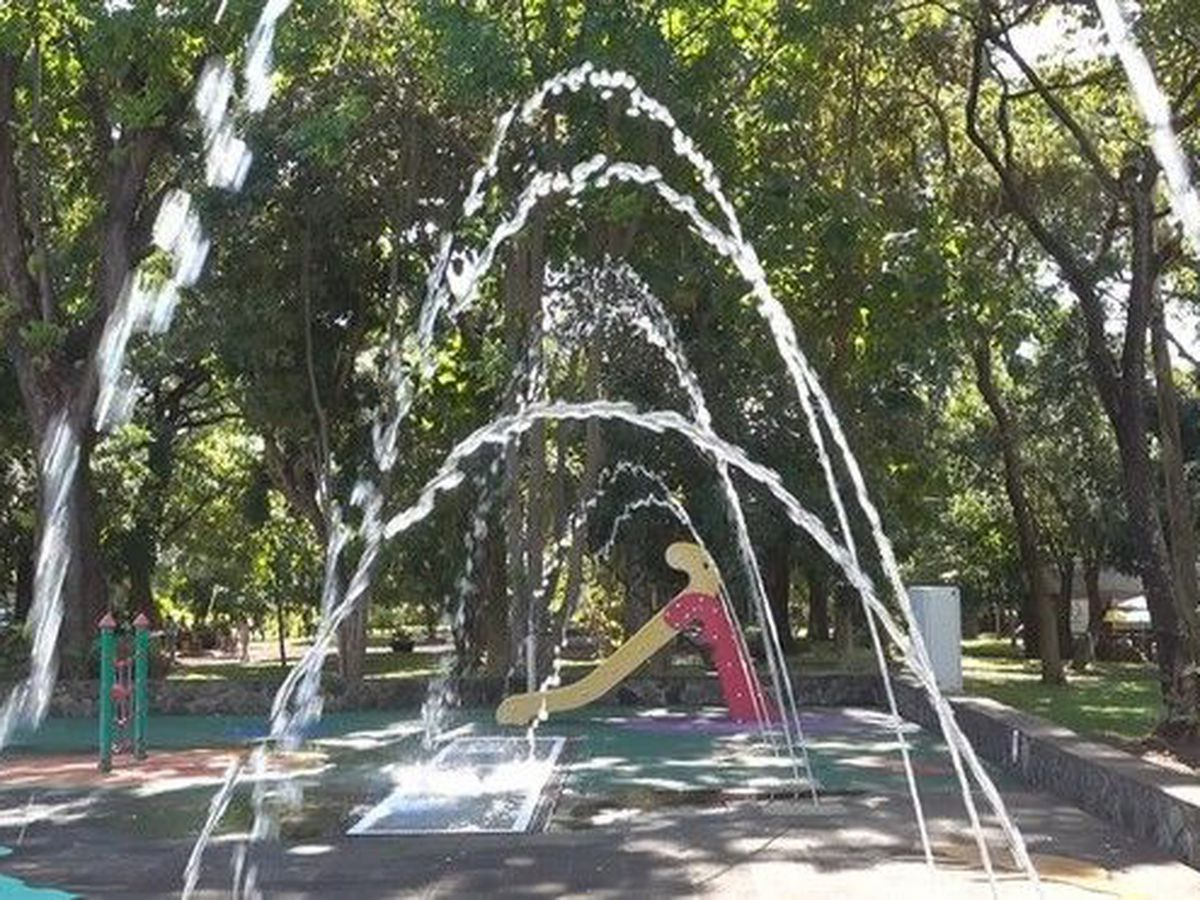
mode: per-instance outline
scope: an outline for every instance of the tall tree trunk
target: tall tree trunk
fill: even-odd
[[[153,596],[153,575],[154,567],[146,554],[139,554],[134,558],[127,560],[127,570],[129,578],[129,590],[130,610],[135,613],[145,613],[152,622],[157,623],[158,617]]]
[[[529,430],[527,443],[528,463],[528,479],[526,501],[525,553],[528,583],[530,592],[540,590],[545,576],[545,554],[546,532],[556,519],[547,485],[548,468],[547,449],[548,430],[546,420],[539,420]],[[527,257],[523,266],[525,315],[537,366],[545,367],[542,327],[542,297],[545,273],[545,229],[543,215],[535,215],[527,227],[523,250]],[[531,690],[540,686],[540,681],[550,674],[548,669],[556,639],[548,632],[551,618],[548,612],[551,587],[543,595],[536,597],[530,595],[527,616],[527,630],[533,641],[527,684]],[[541,395],[530,398],[537,402],[546,399]]]
[[[763,568],[764,585],[771,614],[777,629],[781,648],[785,654],[795,650],[795,638],[791,624],[790,609],[791,563],[791,541],[786,533],[768,547]]]
[[[174,453],[177,430],[170,418],[165,417],[157,422],[147,452],[147,476],[137,496],[133,530],[127,537],[124,552],[125,563],[130,582],[131,614],[144,613],[156,627],[161,620],[153,595],[153,579],[159,557],[159,537],[165,512],[167,496],[174,468]]]
[[[1156,503],[1154,474],[1148,447],[1148,432],[1143,401],[1145,366],[1145,336],[1153,310],[1156,271],[1153,196],[1157,170],[1148,155],[1124,182],[1128,196],[1133,249],[1123,364],[1119,379],[1115,378],[1104,331],[1104,301],[1094,292],[1080,298],[1087,319],[1089,360],[1103,403],[1115,429],[1122,466],[1122,478],[1133,546],[1152,621],[1165,715],[1159,729],[1165,733],[1194,733],[1200,725],[1200,682],[1196,670],[1195,630],[1190,626],[1195,613],[1180,601]]]
[[[649,563],[648,555],[652,552],[645,541],[638,541],[631,538],[621,546],[615,559],[625,590],[625,599],[622,621],[626,640],[642,627],[659,606],[658,590]],[[671,647],[661,649],[648,661],[645,671],[651,674],[660,675],[665,673],[669,667],[671,658]]]
[[[810,569],[806,574],[809,605],[808,636],[809,641],[817,641],[826,642],[830,640],[829,595],[829,581],[822,573]]]
[[[539,678],[539,656],[547,652],[542,631],[546,619],[544,597],[536,604],[532,595],[542,584],[546,522],[553,521],[546,504],[546,425],[539,420],[520,439],[512,441],[506,450],[505,469],[507,494],[508,566],[512,595],[509,620],[513,660],[523,659],[527,690],[536,690]],[[524,233],[514,241],[508,254],[503,281],[507,343],[510,358],[519,365],[530,358],[535,369],[541,365],[541,298],[545,266],[543,214],[535,211]],[[529,384],[528,391],[539,390],[538,384]],[[526,399],[537,399],[527,392]]]
[[[14,614],[16,622],[25,623],[33,598],[34,576],[34,567],[33,558],[34,548],[31,534],[25,533],[19,541],[16,551],[15,576],[15,603]]]
[[[70,483],[65,486],[68,512],[64,538],[70,557],[62,585],[63,617],[60,639],[65,672],[72,675],[86,668],[98,616],[108,604],[89,464],[94,441],[92,417],[98,386],[96,351],[106,319],[118,308],[131,272],[146,248],[149,228],[138,228],[149,170],[164,144],[164,133],[186,114],[186,102],[164,112],[163,121],[151,127],[127,129],[114,139],[110,128],[99,129],[97,184],[103,188],[96,230],[98,249],[90,291],[95,310],[80,319],[62,311],[48,267],[54,248],[46,247],[42,220],[41,184],[23,185],[18,168],[17,139],[36,127],[39,115],[38,90],[35,85],[31,118],[19,122],[16,96],[23,58],[7,48],[0,50],[0,291],[11,306],[0,330],[17,376],[23,404],[39,452],[55,421],[66,420],[79,441],[79,459]],[[52,347],[27,344],[27,327],[37,324],[63,335]],[[47,473],[39,464],[39,494],[45,499]],[[88,111],[104,121],[109,110],[95,107]],[[45,534],[46,522],[38,520],[37,538]],[[43,171],[33,171],[32,180],[45,177]]]
[[[1200,604],[1200,584],[1197,577],[1197,560],[1193,510],[1185,473],[1177,396],[1172,373],[1163,305],[1156,281],[1152,287],[1152,313],[1150,319],[1151,344],[1155,378],[1162,469],[1164,473],[1166,515],[1169,537],[1169,546],[1176,591],[1176,604],[1193,643],[1199,638],[1196,609]]]
[[[516,666],[525,658],[526,610],[528,587],[524,555],[524,529],[525,525],[521,470],[520,444],[522,440],[519,436],[509,443],[505,451],[505,481],[506,503],[505,526],[505,568],[507,583],[505,603],[506,631],[509,643],[507,657],[511,666]]]
[[[1136,156],[1127,156],[1128,163],[1117,178],[1106,172],[1096,153],[1086,154],[1106,193],[1125,208],[1129,222],[1131,275],[1126,304],[1125,328],[1119,362],[1110,348],[1106,302],[1097,284],[1101,268],[1090,258],[1078,252],[1032,205],[1033,193],[1014,166],[1012,155],[996,151],[979,126],[980,89],[988,70],[988,43],[994,40],[995,3],[982,4],[973,44],[972,71],[965,109],[967,134],[999,177],[1008,203],[1046,253],[1055,261],[1065,282],[1077,297],[1085,328],[1088,366],[1117,441],[1121,461],[1122,481],[1134,554],[1146,594],[1157,647],[1156,653],[1165,715],[1158,729],[1167,734],[1200,731],[1200,691],[1195,630],[1188,625],[1194,611],[1179,603],[1174,588],[1172,570],[1154,500],[1155,481],[1149,455],[1143,402],[1146,333],[1155,283],[1160,273],[1154,235],[1155,219],[1154,198],[1159,171],[1150,149],[1144,146]],[[1035,88],[1047,103],[1058,103],[1051,88],[1040,84]],[[1104,246],[1116,226],[1115,216]]]
[[[856,593],[840,582],[834,592],[834,635],[837,657],[844,664],[849,662],[855,643],[854,614],[857,598]]]
[[[1021,627],[1020,634],[1024,658],[1030,660],[1041,660],[1041,629],[1037,606],[1031,593],[1026,589],[1023,593],[1018,611],[1018,619]],[[1016,631],[1013,636],[1014,645],[1017,638]]]
[[[1198,698],[1195,673],[1190,672],[1192,656],[1175,603],[1170,561],[1155,507],[1154,481],[1144,427],[1137,421],[1143,417],[1131,403],[1124,405],[1119,421],[1118,445],[1123,461],[1123,481],[1136,560],[1150,610],[1156,646],[1156,656],[1165,709],[1164,731],[1171,732],[1192,730],[1196,724]]]
[[[491,518],[484,542],[478,592],[481,609],[476,615],[480,630],[478,645],[483,655],[485,674],[492,677],[505,677],[512,663],[511,650],[509,643],[508,600],[507,590],[508,578],[505,566],[506,546],[502,515],[496,514]]]
[[[365,593],[354,609],[340,625],[337,636],[338,648],[338,674],[347,682],[356,682],[361,680],[364,674],[368,631],[367,626],[369,593]]]
[[[84,438],[79,466],[71,487],[71,504],[74,514],[68,528],[71,561],[64,590],[64,609],[63,632],[66,642],[63,671],[67,676],[91,676],[90,651],[96,632],[96,625],[108,605],[107,582],[105,577],[96,516],[96,498],[90,475],[92,439]]]
[[[279,661],[281,668],[286,668],[288,664],[286,648],[286,624],[285,605],[282,593],[277,590],[275,606],[276,618]]]
[[[589,419],[585,425],[585,452],[584,471],[578,487],[579,502],[584,504],[596,489],[604,459],[604,450],[599,420]],[[583,585],[583,561],[587,540],[587,519],[586,515],[577,522],[572,534],[567,566],[567,576],[565,602],[568,614],[577,608]],[[586,350],[584,381],[584,395],[587,400],[599,399],[600,344],[593,341]]]
[[[1145,590],[1154,633],[1164,714],[1160,729],[1165,733],[1194,732],[1200,725],[1200,684],[1194,667],[1197,658],[1193,633],[1178,604],[1172,563],[1168,553],[1157,509],[1154,471],[1150,456],[1144,401],[1146,334],[1151,316],[1156,272],[1153,197],[1156,170],[1152,160],[1145,159],[1123,179],[1130,219],[1133,250],[1122,360],[1118,370],[1109,350],[1104,300],[1091,282],[1074,269],[1068,278],[1079,300],[1086,327],[1088,363],[1102,403],[1113,428],[1121,462],[1122,483],[1135,562]]]
[[[354,608],[339,625],[337,633],[338,656],[337,660],[338,674],[347,684],[360,682],[365,672],[371,592],[369,586],[357,599]],[[335,576],[338,580],[336,596],[344,598],[348,585],[349,575],[344,571],[346,563],[343,557],[338,563]],[[327,527],[323,517],[318,532],[322,546],[328,542]]]
[[[1085,589],[1088,601],[1088,632],[1092,640],[1093,648],[1098,643],[1105,613],[1105,604],[1100,592],[1099,583],[1101,564],[1099,556],[1084,558],[1084,579]]]
[[[1057,619],[1053,605],[1043,583],[1036,526],[1028,503],[1024,477],[1020,435],[994,382],[990,341],[984,339],[977,342],[973,349],[977,386],[995,420],[1003,457],[1005,488],[1013,514],[1027,590],[1037,614],[1038,644],[1043,682],[1058,684],[1065,681],[1059,647]]]
[[[1059,641],[1060,656],[1065,659],[1073,658],[1073,637],[1070,623],[1074,582],[1074,573],[1075,565],[1073,557],[1068,556],[1058,562],[1060,580],[1057,609],[1057,630]]]

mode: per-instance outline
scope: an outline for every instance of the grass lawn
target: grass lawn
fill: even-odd
[[[964,691],[969,694],[988,697],[1011,706],[1043,717],[1079,733],[1120,743],[1144,737],[1157,723],[1160,712],[1159,689],[1153,665],[1138,663],[1094,663],[1085,674],[1068,671],[1068,684],[1064,686],[1043,685],[1040,681],[1038,660],[1024,660],[1008,641],[989,637],[963,641]]]
[[[180,661],[168,674],[168,680],[206,680],[271,681],[282,680],[286,672],[277,659],[258,659],[245,664],[235,659],[226,660]],[[437,673],[439,658],[437,654],[428,652],[395,653],[388,650],[372,649],[366,656],[364,663],[364,676],[374,678],[420,678],[432,676]],[[323,667],[326,672],[336,672],[337,656],[328,656]],[[289,647],[288,668],[299,661],[302,647],[294,654]]]

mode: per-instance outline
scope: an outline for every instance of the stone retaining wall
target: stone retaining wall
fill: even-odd
[[[280,680],[246,681],[166,681],[150,681],[151,710],[156,714],[181,715],[267,715]],[[368,679],[349,687],[335,677],[328,676],[323,680],[325,712],[376,709],[418,710],[426,699],[429,684],[423,679]],[[722,697],[716,676],[633,678],[621,684],[602,702],[632,706],[687,706],[719,705]],[[877,706],[880,702],[878,680],[871,676],[833,673],[794,678],[799,706]],[[50,708],[50,715],[77,718],[97,716],[98,683],[94,681],[69,681],[57,683]],[[464,706],[497,705],[505,693],[500,679],[462,679],[458,686],[458,696]],[[7,693],[8,686],[0,685],[0,696]]]
[[[1200,778],[1153,764],[1107,745],[1087,740],[1069,730],[985,698],[963,697],[951,700],[957,721],[979,756],[996,767],[1034,786],[1064,799],[1134,835],[1144,839],[1194,867],[1200,868]],[[896,678],[895,687],[900,715],[936,732],[939,725],[923,691],[914,684]]]

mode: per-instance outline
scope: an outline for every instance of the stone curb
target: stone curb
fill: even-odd
[[[1150,843],[1195,868],[1200,868],[1200,778],[1147,762],[1112,746],[1088,740],[1065,728],[984,697],[952,697],[951,702],[958,723],[980,757],[1006,773],[1068,801],[1086,811]],[[923,691],[910,679],[893,678],[900,715],[938,733],[937,721]]]

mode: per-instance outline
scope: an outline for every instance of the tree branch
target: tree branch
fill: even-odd
[[[1173,111],[1178,112],[1188,100],[1193,92],[1200,86],[1200,68],[1198,68],[1185,82],[1176,96],[1171,105]]]
[[[992,2],[985,0],[983,5],[984,15],[995,19],[1000,27],[992,32],[996,42],[1013,61],[1030,84],[1032,89],[1043,101],[1057,120],[1063,125],[1076,141],[1081,153],[1106,192],[1113,196],[1119,196],[1121,187],[1101,158],[1091,138],[1050,87],[1044,82],[1036,71],[1014,47],[1009,36],[1008,27],[1002,24]]]
[[[979,128],[979,96],[983,75],[986,37],[979,31],[973,46],[973,65],[966,106],[966,126],[968,137],[998,176],[1007,197],[1014,210],[1046,252],[1054,259],[1073,288],[1092,290],[1092,274],[1087,263],[1078,256],[1068,244],[1052,232],[1031,207],[1023,187],[1018,181],[1015,166],[1010,159],[1005,163]]]
[[[985,24],[977,26],[972,51],[972,66],[966,104],[966,128],[969,140],[974,144],[997,175],[1012,209],[1029,230],[1043,250],[1054,260],[1064,278],[1079,300],[1088,338],[1089,353],[1102,401],[1108,409],[1115,411],[1120,385],[1115,362],[1107,348],[1103,302],[1096,288],[1094,271],[1067,243],[1047,226],[1032,207],[1014,169],[1004,162],[979,128],[979,98],[986,58],[986,29]]]
[[[1120,216],[1119,205],[1114,203],[1112,209],[1103,226],[1099,245],[1091,263],[1091,268],[1096,271],[1103,263],[1103,259],[1110,251],[1115,234],[1120,222]]]
[[[1152,297],[1156,272],[1153,217],[1153,192],[1158,169],[1149,152],[1144,152],[1136,165],[1123,174],[1131,209],[1131,275],[1127,302],[1126,325],[1121,356],[1121,366],[1127,391],[1141,392],[1145,361],[1146,334],[1152,309]]]
[[[34,251],[34,258],[42,319],[47,322],[54,321],[56,305],[52,281],[50,255],[42,224],[43,213],[42,188],[44,165],[41,153],[42,87],[42,56],[39,38],[34,41],[31,60],[34,71],[30,114],[32,138],[29,145],[29,172],[28,177],[29,221]]]
[[[1067,92],[1087,87],[1091,87],[1111,81],[1116,81],[1114,69],[1106,69],[1090,73],[1070,81],[1046,85],[1047,90],[1058,92]],[[1035,97],[1041,97],[1037,87],[1030,87],[1024,89],[1010,92],[1010,99],[1015,101]]]

